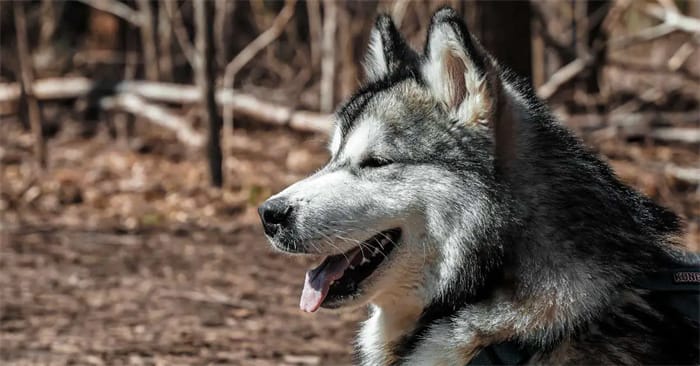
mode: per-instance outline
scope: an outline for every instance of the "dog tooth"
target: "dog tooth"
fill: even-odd
[[[350,267],[349,265],[349,269],[352,270],[355,268],[352,264]]]

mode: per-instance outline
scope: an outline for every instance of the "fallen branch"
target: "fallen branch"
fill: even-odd
[[[700,184],[700,169],[696,168],[683,167],[671,164],[663,164],[663,170],[665,174],[679,180],[689,183],[696,184]]]
[[[234,108],[240,114],[253,119],[282,126],[288,126],[297,130],[315,132],[329,132],[332,125],[332,119],[330,115],[306,111],[299,111],[292,108],[264,101],[250,95],[230,92],[232,90],[224,90],[217,93],[217,101],[222,105]]]
[[[616,129],[628,136],[637,134],[642,135],[653,129],[659,130],[663,128],[654,127],[655,124],[660,124],[677,126],[693,126],[697,125],[698,117],[695,111],[689,112],[649,112],[627,113],[616,113],[603,115],[596,113],[588,113],[574,114],[561,118],[567,126],[584,131],[590,131],[605,128],[611,128]]]
[[[649,132],[652,139],[667,141],[678,142],[692,144],[696,144],[700,143],[700,129],[696,128],[659,128]]]
[[[121,94],[116,96],[102,98],[99,103],[101,108],[108,110],[121,110],[145,118],[158,125],[174,131],[179,140],[193,147],[201,147],[204,143],[204,139],[202,135],[192,129],[189,123],[179,115],[173,113],[159,106],[149,103],[139,96],[132,94]]]
[[[71,78],[50,78],[34,81],[34,93],[39,100],[71,99],[84,97],[90,94],[103,94],[109,96],[124,94],[132,94],[147,100],[177,104],[194,104],[199,102],[200,92],[195,86],[170,83],[139,81],[124,81],[113,83],[96,82],[81,76]],[[310,132],[329,132],[332,125],[332,115],[308,111],[298,111],[293,108],[261,100],[249,94],[241,93],[228,89],[219,89],[216,93],[216,100],[219,105],[236,109],[237,113],[262,122]],[[9,103],[17,101],[21,95],[18,83],[0,83],[0,103]]]
[[[256,305],[250,301],[242,299],[234,299],[219,293],[209,293],[211,294],[193,291],[182,291],[164,290],[159,292],[160,295],[167,298],[176,298],[190,300],[190,301],[207,303],[216,304],[234,308],[253,310],[257,309]]]

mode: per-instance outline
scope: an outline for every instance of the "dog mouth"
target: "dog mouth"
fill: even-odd
[[[381,232],[363,242],[358,246],[344,253],[326,257],[320,265],[310,270],[306,274],[300,301],[300,308],[306,312],[315,312],[320,306],[330,307],[346,298],[353,296],[358,292],[360,283],[370,276],[384,261],[394,248],[401,235],[401,230],[397,228]]]

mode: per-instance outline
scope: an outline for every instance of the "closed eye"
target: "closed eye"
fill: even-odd
[[[364,169],[365,168],[376,168],[389,165],[393,163],[391,160],[375,156],[369,156],[360,162],[359,167]]]

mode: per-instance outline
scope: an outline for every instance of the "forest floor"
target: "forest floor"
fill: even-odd
[[[207,188],[206,165],[200,153],[183,148],[173,137],[141,126],[131,143],[116,142],[102,125],[96,127],[74,122],[65,124],[49,142],[50,170],[40,174],[32,167],[31,136],[16,123],[4,121],[0,135],[0,159],[2,163],[0,274],[0,360],[3,365],[51,364],[126,364],[349,365],[353,335],[366,311],[302,313],[297,306],[305,271],[311,264],[310,260],[278,254],[270,250],[258,223],[256,206],[267,197],[322,165],[326,158],[324,136],[294,133],[284,129],[247,126],[237,129],[226,150],[226,185],[222,190]],[[699,160],[696,149],[605,142],[595,146],[608,157],[623,179],[686,217],[689,231],[682,241],[698,250],[699,191],[644,170],[649,161],[686,163]]]

